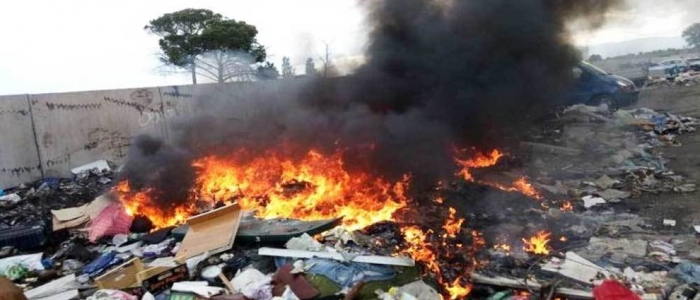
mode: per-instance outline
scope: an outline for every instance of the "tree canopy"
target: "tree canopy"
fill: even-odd
[[[248,78],[255,73],[251,65],[265,60],[266,54],[265,48],[257,42],[256,37],[258,32],[255,26],[225,18],[221,15],[205,9],[186,9],[166,14],[151,21],[143,28],[149,32],[160,36],[159,45],[162,52],[161,61],[168,65],[185,69],[192,74],[193,83],[195,83],[198,75],[220,82]]]
[[[313,76],[317,74],[317,73],[314,61],[311,57],[307,58],[305,66],[305,74],[308,76]]]
[[[682,35],[690,46],[695,47],[700,47],[700,23],[695,23],[687,28],[682,34]]]
[[[282,74],[283,78],[293,78],[295,75],[295,70],[292,66],[289,57],[283,57],[282,68]]]
[[[280,74],[278,70],[274,64],[270,62],[266,62],[265,64],[258,67],[257,72],[257,78],[260,80],[271,80],[278,79]]]
[[[590,56],[587,61],[592,62],[602,61],[603,59],[601,55],[597,54],[594,54]]]

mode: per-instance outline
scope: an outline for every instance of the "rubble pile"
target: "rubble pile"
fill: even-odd
[[[657,88],[661,87],[684,86],[692,86],[696,85],[700,83],[700,72],[691,69],[685,72],[681,72],[675,76],[663,77],[657,77],[649,78],[645,85],[645,88]]]
[[[0,198],[0,246],[14,246],[21,249],[42,246],[52,237],[51,210],[55,210],[83,205],[92,201],[107,190],[114,174],[108,169],[99,169],[81,171],[74,179],[66,179],[48,178],[2,191]]]

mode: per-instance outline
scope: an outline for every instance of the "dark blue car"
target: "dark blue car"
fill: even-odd
[[[631,105],[637,102],[639,98],[639,91],[633,82],[626,78],[609,73],[586,62],[581,62],[573,68],[572,73],[575,81],[573,90],[571,92],[569,104],[575,104],[598,105],[605,104],[612,110]]]

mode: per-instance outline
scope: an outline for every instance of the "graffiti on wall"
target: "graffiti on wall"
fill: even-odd
[[[184,98],[188,99],[193,97],[192,94],[188,93],[184,93],[180,91],[180,87],[176,86],[172,86],[169,91],[162,92],[162,95],[174,98]]]
[[[128,107],[135,109],[140,113],[147,112],[156,112],[160,111],[159,107],[151,107],[154,101],[154,97],[153,92],[146,89],[143,89],[132,92],[129,96],[130,100],[126,100],[118,97],[104,96],[103,100],[108,103],[115,104],[119,106]]]
[[[40,165],[35,166],[13,167],[4,167],[0,168],[0,173],[7,174],[17,177],[21,176],[25,174],[37,172],[40,170]]]
[[[71,159],[83,151],[91,153],[91,156],[97,156],[114,161],[118,161],[126,157],[130,144],[131,138],[123,133],[115,130],[110,130],[102,128],[94,128],[87,131],[87,141],[81,147],[77,147],[63,154],[53,157],[44,160],[44,164],[49,168],[71,164]],[[44,149],[48,149],[55,148],[55,138],[53,134],[47,132],[42,136],[41,143]]]
[[[8,109],[6,110],[0,110],[0,116],[7,115],[18,115],[27,116],[29,113],[29,111],[25,109]]]
[[[101,109],[102,107],[102,103],[96,103],[74,104],[57,103],[49,102],[45,102],[46,107],[51,111],[56,110],[92,110]]]

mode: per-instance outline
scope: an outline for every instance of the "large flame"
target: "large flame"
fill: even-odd
[[[409,179],[407,175],[404,180],[392,183],[364,172],[351,172],[346,169],[340,152],[330,155],[324,155],[316,151],[310,151],[301,159],[294,161],[272,151],[268,151],[248,160],[239,159],[250,156],[242,152],[226,157],[207,156],[195,161],[193,165],[197,170],[196,186],[192,190],[192,199],[184,205],[165,210],[154,205],[150,199],[148,190],[134,193],[130,191],[126,182],[120,183],[117,189],[129,212],[147,215],[158,228],[181,223],[188,216],[196,213],[193,203],[204,201],[213,204],[220,201],[227,203],[237,201],[243,209],[256,211],[257,216],[264,218],[292,218],[304,220],[317,220],[344,216],[344,226],[349,230],[359,229],[380,221],[392,220],[394,212],[406,206],[407,200],[405,193]]]
[[[130,215],[139,214],[148,216],[157,228],[183,223],[190,216],[199,213],[198,206],[210,207],[219,202],[230,203],[236,201],[243,209],[256,211],[258,218],[292,218],[304,220],[318,220],[343,216],[346,229],[353,231],[381,221],[394,220],[394,213],[410,204],[406,192],[410,179],[407,175],[401,181],[392,182],[365,172],[347,168],[342,158],[342,151],[327,155],[317,151],[309,151],[301,158],[293,159],[279,151],[269,151],[253,154],[242,150],[227,156],[206,156],[194,161],[193,166],[197,171],[196,184],[191,188],[190,198],[176,203],[185,203],[172,207],[159,207],[152,199],[153,191],[149,189],[133,191],[127,181],[120,182],[115,188]],[[443,226],[434,228],[441,233],[415,226],[405,226],[401,228],[405,247],[396,251],[402,254],[409,255],[423,266],[423,272],[433,274],[449,299],[462,299],[470,293],[472,286],[467,280],[470,269],[476,266],[476,262],[465,263],[461,274],[443,274],[444,264],[463,254],[485,247],[485,241],[480,232],[471,231],[471,245],[462,245],[459,236],[464,220],[458,217],[455,208],[447,208]],[[486,154],[478,154],[471,159],[456,160],[461,169],[459,175],[466,180],[475,181],[469,170],[495,165],[503,155],[498,149]],[[538,198],[537,192],[523,177],[510,187],[501,187],[506,190],[517,191]],[[434,203],[443,204],[444,198],[435,198]],[[535,241],[534,246],[537,251],[539,243]]]

